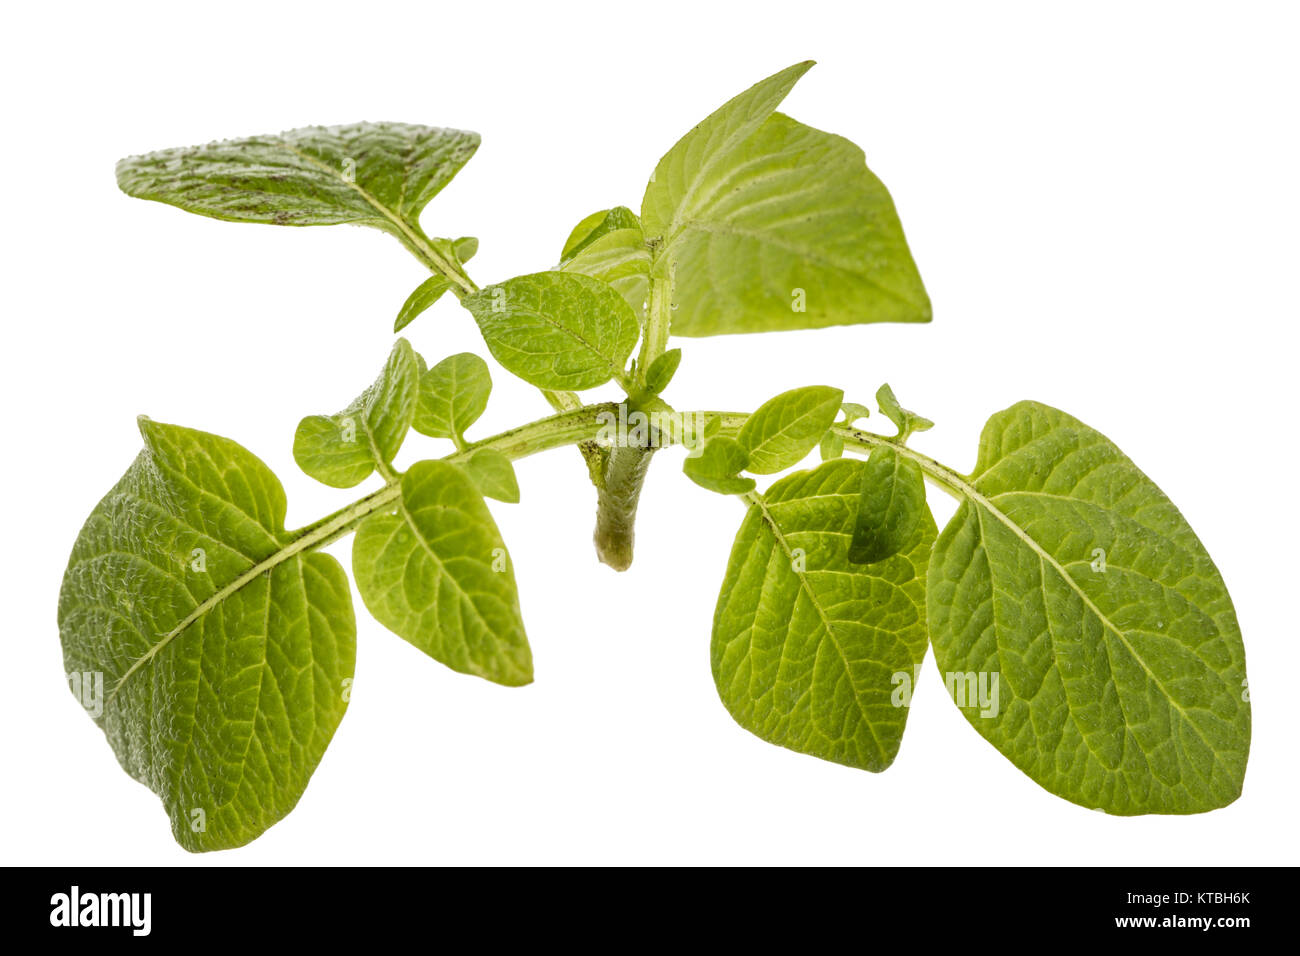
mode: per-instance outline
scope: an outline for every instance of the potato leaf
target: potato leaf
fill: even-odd
[[[474,317],[493,356],[510,372],[541,388],[555,390],[579,390],[593,388],[621,375],[639,333],[638,320],[630,307],[613,287],[588,276],[546,271],[517,277],[467,296],[462,302]]]
[[[358,590],[372,615],[403,639],[454,670],[513,686],[532,682],[532,660],[523,625],[514,575],[505,545],[476,485],[457,465],[435,460],[417,462],[401,478],[401,496],[391,512],[374,514],[359,525],[353,544],[352,563]]]
[[[774,110],[811,63],[800,63],[766,79],[728,102],[689,132],[661,159],[645,192],[641,215],[643,232],[654,249],[653,277],[673,277],[672,333],[689,336],[811,328],[848,323],[929,321],[932,311],[887,189],[867,168],[862,150],[847,140],[803,125]]]
[[[341,412],[331,416],[313,415],[302,419],[295,434],[293,449],[295,460],[308,475],[332,487],[347,488],[359,484],[377,468],[385,472],[400,449],[415,414],[419,382],[419,357],[405,339],[399,339],[376,382]]]
[[[822,385],[796,389],[780,394],[762,405],[744,422],[737,439],[749,455],[748,471],[757,474],[772,474],[794,465],[818,445],[832,424],[844,394],[841,390]]]
[[[59,596],[59,625],[66,671],[104,688],[91,712],[124,769],[162,798],[176,840],[191,852],[236,847],[249,842],[293,809],[344,715],[355,662],[355,624],[348,582],[337,560],[306,549],[329,530],[295,534],[284,530],[286,502],[280,482],[260,460],[232,441],[211,434],[140,419],[145,449],[86,521],[74,547]]]
[[[1242,640],[1232,603],[1217,569],[1185,519],[1164,494],[1110,440],[1065,413],[1041,404],[1023,402],[991,417],[981,437],[978,463],[963,492],[966,498],[939,538],[929,572],[929,611],[936,661],[963,713],[979,733],[1042,787],[1075,803],[1117,814],[1201,812],[1230,804],[1241,792],[1249,746],[1251,722]]]
[[[849,561],[848,546],[856,521],[864,461],[842,458],[780,479],[749,509],[736,537],[714,617],[711,657],[715,683],[727,709],[740,725],[769,742],[828,760],[872,771],[884,770],[896,757],[906,722],[911,689],[927,647],[924,581],[935,530],[927,511],[903,552],[867,566]]]

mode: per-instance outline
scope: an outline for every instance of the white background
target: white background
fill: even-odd
[[[367,1],[295,7],[117,3],[8,11],[3,43],[5,512],[0,860],[33,863],[743,863],[1156,864],[1296,862],[1296,367],[1298,192],[1295,8],[1257,4],[679,4],[384,4]],[[230,435],[267,461],[287,485],[291,527],[351,500],[301,475],[290,454],[298,418],[339,408],[374,377],[392,342],[391,319],[423,270],[392,238],[362,228],[281,229],[214,222],[117,192],[113,162],[131,153],[311,124],[395,120],[480,130],[483,148],[423,216],[428,233],[482,238],[471,271],[481,284],[550,266],[576,220],[613,203],[636,207],[654,162],[689,127],[751,82],[807,57],[819,59],[782,108],[803,122],[853,138],[891,190],[935,306],[934,323],[689,340],[669,397],[678,408],[749,408],[793,385],[832,383],[866,403],[882,380],[938,426],[913,444],[967,471],[986,416],[1024,397],[1061,406],[1109,435],[1174,498],[1209,548],[1233,594],[1247,647],[1254,712],[1254,745],[1243,797],[1229,808],[1196,817],[1111,818],[1045,793],[982,740],[953,707],[927,659],[900,757],[882,776],[852,770],[766,745],[731,722],[713,690],[707,653],[712,609],[741,508],[682,479],[679,449],[658,456],[642,503],[634,568],[618,576],[592,558],[593,495],[576,452],[561,450],[519,463],[523,503],[492,506],[513,553],[536,664],[536,684],[512,690],[449,672],[359,612],[358,675],[349,713],[295,812],[246,849],[194,857],[174,846],[158,799],[128,777],[65,688],[54,610],[63,567],[82,520],[137,453],[136,414]],[[482,347],[472,320],[449,296],[408,331],[426,358]],[[477,437],[549,412],[537,393],[493,365],[496,390]],[[413,435],[400,462],[443,452],[437,442]]]

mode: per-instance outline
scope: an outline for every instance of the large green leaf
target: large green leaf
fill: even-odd
[[[501,536],[476,486],[459,467],[444,461],[421,461],[412,466],[401,478],[401,497],[392,512],[374,514],[360,524],[353,544],[353,570],[360,595],[375,618],[413,645],[453,669],[514,687],[532,681],[532,660],[523,625],[513,570]]]
[[[689,336],[821,327],[838,324],[886,321],[929,321],[931,308],[886,188],[867,168],[862,151],[848,140],[806,126],[773,111],[811,63],[800,63],[765,80],[728,102],[687,134],[660,161],[644,195],[641,218],[644,234],[655,249],[652,275],[674,280],[672,333]]]
[[[1187,522],[1165,495],[1108,439],[1060,410],[1025,401],[991,417],[982,435],[977,467],[965,490],[967,498],[940,537],[929,572],[929,613],[936,660],[973,726],[1018,767],[1051,792],[1084,806],[1119,814],[1198,812],[1224,806],[1240,794],[1249,749],[1250,719],[1243,646],[1232,603],[1218,571]],[[985,682],[987,703],[974,699],[970,682]]]
[[[169,203],[191,212],[224,220],[297,226],[359,223],[388,231],[409,246],[423,245],[417,219],[427,203],[450,181],[477,149],[480,137],[472,132],[397,123],[362,123],[343,126],[301,128],[282,133],[160,151],[119,161],[116,176],[121,190],[133,196]]]
[[[714,618],[711,656],[714,678],[724,705],[741,725],[765,740],[828,760],[873,771],[884,770],[896,757],[905,725],[911,689],[927,647],[924,580],[936,528],[927,511],[906,551],[872,565],[851,564],[847,551],[854,526],[864,461],[842,458],[778,480],[759,503],[752,504],[737,534]]]
[[[285,499],[281,484],[262,462],[234,442],[209,434],[141,419],[145,449],[86,521],[73,550],[59,598],[59,624],[66,670],[85,685],[101,674],[104,697],[91,711],[125,770],[161,796],[178,843],[192,851],[228,848],[248,843],[294,808],[343,715],[355,658],[355,626],[348,583],[341,567],[330,555],[304,552],[308,537],[284,531]]]
[[[382,472],[390,465],[401,446],[415,414],[420,382],[420,359],[406,340],[399,338],[377,380],[344,410],[332,416],[313,415],[301,420],[295,434],[293,449],[295,460],[307,474],[332,487],[348,488],[360,483],[378,467]]]
[[[587,276],[552,271],[516,277],[468,296],[461,300],[476,320],[492,354],[508,371],[541,388],[555,390],[579,390],[595,387],[621,375],[639,333],[639,322],[629,305],[611,286]]]
[[[748,470],[756,474],[772,474],[795,464],[817,446],[832,424],[839,409],[844,394],[841,390],[824,386],[812,386],[787,391],[766,402],[746,420],[736,438],[749,455]]]

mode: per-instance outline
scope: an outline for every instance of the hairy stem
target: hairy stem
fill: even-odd
[[[868,450],[880,446],[890,446],[900,455],[917,463],[925,476],[930,482],[960,502],[972,498],[973,490],[968,481],[954,469],[910,448],[897,438],[889,438],[843,425],[836,425],[831,430],[847,444]]]
[[[654,448],[625,445],[610,448],[601,485],[597,490],[597,520],[593,537],[599,561],[618,571],[628,570],[633,559],[635,517],[641,491]]]
[[[641,347],[637,360],[636,379],[639,386],[644,387],[649,366],[666,350],[670,333],[673,289],[671,278],[667,280],[651,278],[649,300]]]

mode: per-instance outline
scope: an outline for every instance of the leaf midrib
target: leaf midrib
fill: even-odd
[[[418,229],[414,229],[401,215],[387,207],[356,181],[348,181],[340,177],[340,181],[355,192],[369,205],[395,226],[408,241],[421,252],[435,269],[464,293],[475,291],[463,281],[458,274],[426,239]],[[336,176],[336,171],[309,154],[282,140],[276,140],[275,145],[293,154],[328,176]],[[403,165],[404,172],[409,172],[409,166]],[[407,177],[403,176],[403,186]]]
[[[131,665],[118,680],[106,701],[106,705],[114,701],[130,677],[155,658],[166,646],[194,623],[246,586],[291,559],[325,543],[338,532],[400,497],[400,485],[389,484],[379,491],[340,513],[331,520],[315,527],[291,541],[267,557],[258,562],[200,603]]]

